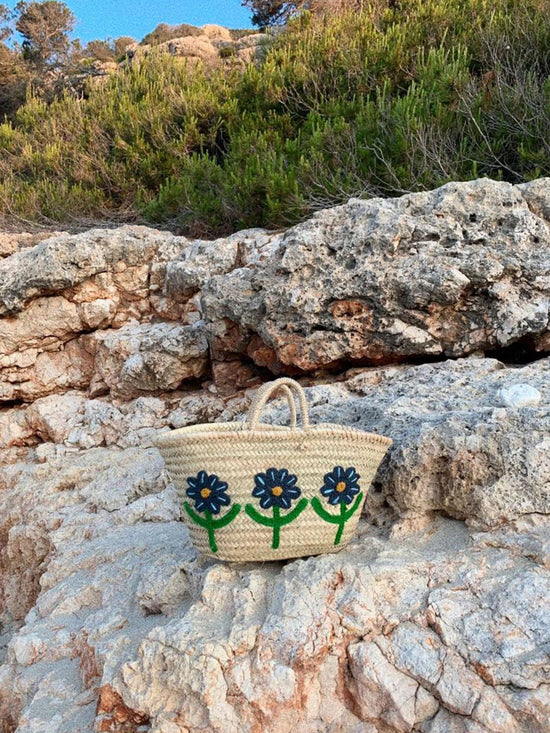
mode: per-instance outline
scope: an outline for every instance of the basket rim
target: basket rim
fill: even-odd
[[[212,440],[258,442],[272,441],[275,437],[278,441],[290,438],[294,440],[312,438],[323,435],[336,435],[356,441],[366,441],[379,443],[389,448],[394,441],[389,437],[348,426],[330,423],[317,423],[312,425],[307,429],[261,423],[254,430],[244,427],[247,423],[235,422],[197,424],[159,433],[153,439],[153,444],[159,448],[181,445],[183,443],[196,443]]]

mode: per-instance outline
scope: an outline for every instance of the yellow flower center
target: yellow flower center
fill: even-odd
[[[200,493],[202,498],[205,499],[209,497],[211,493],[211,490],[207,488],[203,488]]]
[[[283,492],[283,488],[279,486],[277,486],[272,488],[272,495],[279,497]]]
[[[342,481],[340,481],[336,486],[336,490],[338,493],[342,493],[346,488],[346,483]]]

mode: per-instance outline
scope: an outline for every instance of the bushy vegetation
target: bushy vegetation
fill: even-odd
[[[170,25],[165,23],[161,23],[152,31],[145,36],[140,43],[143,45],[155,45],[177,38],[185,36],[197,36],[202,34],[201,29],[195,26],[187,24],[175,25]]]
[[[74,218],[144,219],[189,233],[208,237],[248,226],[278,227],[297,221],[317,209],[344,201],[351,196],[393,195],[484,175],[515,182],[550,174],[550,0],[372,0],[350,10],[301,14],[275,36],[260,62],[241,69],[225,66],[208,70],[180,59],[154,54],[120,71],[79,99],[67,94],[50,105],[31,95],[11,122],[0,126],[0,206],[6,215],[62,221]]]
[[[87,80],[103,73],[102,63],[124,60],[128,47],[136,41],[129,37],[121,37],[114,40],[93,40],[83,46],[79,39],[70,38],[77,20],[65,3],[55,0],[30,1],[20,0],[12,10],[4,4],[0,4],[0,120],[6,118],[12,119],[16,111],[25,101],[28,92],[32,90],[33,96],[49,102],[66,92],[75,95],[83,95]]]

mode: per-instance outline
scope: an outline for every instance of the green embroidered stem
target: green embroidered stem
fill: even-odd
[[[207,509],[204,513],[206,518],[206,527],[208,534],[209,544],[211,549],[215,554],[218,550],[217,545],[215,540],[215,536],[213,524],[212,515]]]
[[[360,492],[350,509],[346,510],[344,502],[340,503],[340,515],[335,515],[326,511],[317,497],[312,498],[311,503],[313,509],[322,519],[328,522],[339,525],[335,538],[334,545],[338,545],[340,543],[346,523],[353,514],[354,514],[361,504],[364,496],[363,492]]]
[[[338,545],[340,543],[345,525],[346,519],[345,517],[346,513],[346,508],[343,502],[340,505],[340,517],[341,521],[340,521],[337,533],[335,538],[334,545]]]
[[[209,544],[212,552],[216,553],[218,550],[215,538],[215,530],[227,526],[237,515],[241,509],[241,504],[234,504],[228,512],[219,519],[214,519],[210,511],[205,511],[205,518],[203,518],[196,513],[186,500],[184,507],[191,519],[197,524],[207,530],[209,539]]]
[[[272,549],[278,549],[280,542],[280,507],[273,505],[273,530]]]
[[[280,541],[280,527],[284,526],[295,520],[302,512],[306,507],[308,503],[308,499],[302,498],[294,508],[285,515],[281,516],[279,507],[273,505],[273,518],[260,514],[251,503],[245,506],[245,511],[248,515],[252,519],[259,524],[273,528],[273,534],[272,549],[278,549]]]

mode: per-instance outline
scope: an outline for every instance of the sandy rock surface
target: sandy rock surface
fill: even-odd
[[[229,63],[242,65],[252,62],[268,39],[266,33],[251,33],[235,38],[230,29],[214,24],[208,24],[199,28],[195,28],[192,34],[177,37],[153,45],[143,44],[134,44],[128,49],[130,61],[152,54],[166,54],[186,59],[192,62],[198,61],[207,66],[216,66],[222,63]]]
[[[548,733],[550,702],[550,372],[548,314],[550,302],[550,181],[515,187],[483,180],[386,201],[350,202],[282,233],[250,230],[213,242],[196,241],[137,226],[60,235],[14,248],[0,262],[0,733],[199,733],[409,733]],[[280,372],[297,375],[306,388],[312,421],[346,424],[391,436],[394,441],[369,494],[356,539],[340,553],[279,563],[228,565],[196,556],[181,516],[181,504],[152,441],[157,432],[197,423],[243,419],[256,386]],[[287,423],[289,407],[280,398],[263,413],[266,422]]]

